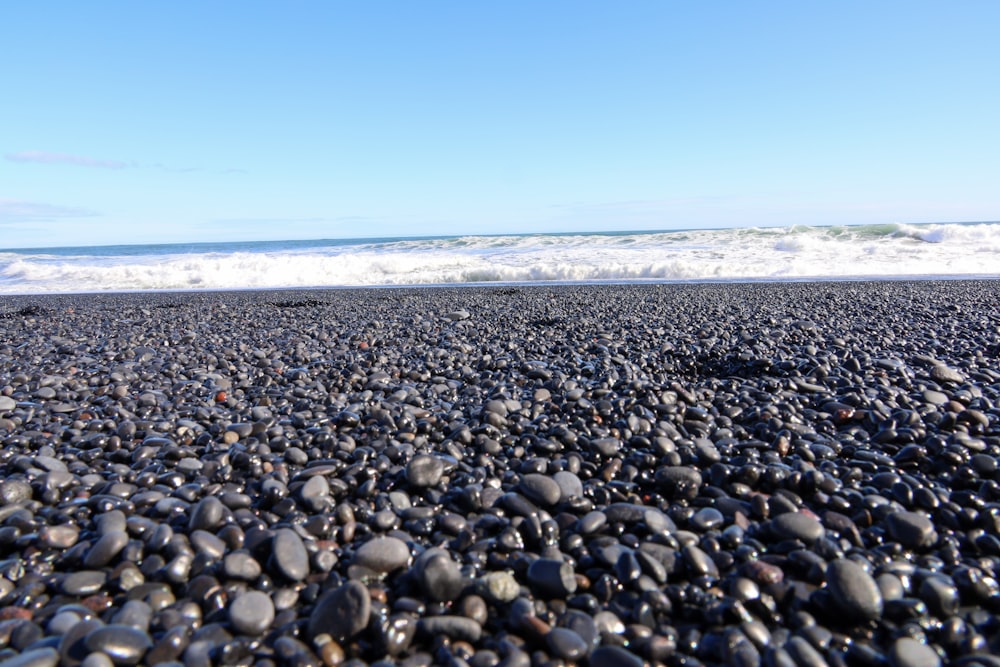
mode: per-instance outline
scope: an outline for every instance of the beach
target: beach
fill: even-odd
[[[0,666],[434,664],[475,667],[582,664],[594,667],[633,665],[1000,665],[1000,282],[989,280],[562,285],[68,294],[0,296]]]

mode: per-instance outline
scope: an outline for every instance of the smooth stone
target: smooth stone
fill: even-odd
[[[897,511],[887,516],[887,528],[891,537],[907,548],[918,549],[932,546],[937,541],[938,536],[931,518],[917,512],[907,511]]]
[[[380,536],[369,540],[359,547],[355,553],[353,562],[379,574],[386,574],[406,567],[410,561],[410,554],[409,547],[401,539],[389,536]]]
[[[262,568],[259,562],[255,559],[246,551],[235,551],[225,555],[223,562],[223,571],[226,576],[230,578],[246,581],[252,581],[258,578],[262,572]]]
[[[461,571],[448,552],[442,549],[433,548],[426,551],[417,558],[411,569],[412,575],[426,595],[432,600],[438,602],[449,602],[455,600],[459,595],[464,587],[464,583]]]
[[[90,595],[99,592],[107,581],[108,577],[106,572],[95,570],[79,570],[68,575],[61,581],[61,589],[66,595],[81,596]]]
[[[590,654],[587,663],[589,667],[643,667],[644,661],[639,657],[622,647],[613,645],[604,645],[593,650]]]
[[[112,623],[120,625],[126,625],[134,627],[147,633],[153,616],[153,611],[149,604],[141,600],[136,600],[128,600],[112,618]]]
[[[255,636],[264,632],[275,619],[275,610],[271,598],[265,593],[258,591],[251,591],[238,596],[229,607],[229,620],[235,630],[242,634]]]
[[[559,484],[553,479],[545,475],[537,473],[530,473],[523,476],[518,486],[519,491],[532,501],[540,505],[548,507],[556,505],[560,500],[562,493]]]
[[[836,605],[846,614],[848,619],[856,618],[862,621],[875,620],[881,617],[883,610],[883,599],[877,583],[863,567],[853,561],[845,559],[837,559],[828,564],[825,574],[827,586]]]
[[[540,558],[532,562],[527,571],[527,578],[533,590],[544,598],[564,598],[576,591],[577,587],[577,582],[573,567],[565,561],[557,559]]]
[[[725,520],[724,515],[717,509],[713,507],[706,507],[699,510],[691,517],[690,522],[691,526],[701,532],[705,532],[721,526]]]
[[[930,370],[930,375],[935,381],[940,382],[959,384],[965,381],[964,375],[957,370],[942,364],[932,366]]]
[[[191,511],[188,526],[189,531],[199,530],[205,530],[211,532],[218,528],[222,521],[225,513],[225,507],[220,499],[214,496],[208,496],[198,502]]]
[[[100,568],[110,563],[125,547],[129,543],[129,538],[126,532],[119,530],[111,530],[100,537],[92,546],[88,551],[83,563],[86,568]]]
[[[944,620],[954,615],[958,612],[960,601],[959,591],[950,578],[939,574],[929,576],[920,584],[919,593],[919,598],[926,604],[929,611],[940,619]]]
[[[808,545],[813,544],[824,535],[824,528],[818,520],[802,512],[786,512],[772,519],[769,524],[773,532],[783,539],[797,539]]]
[[[59,653],[55,648],[48,647],[26,651],[16,656],[0,662],[0,667],[55,667],[59,663],[60,657]]]
[[[341,642],[358,634],[368,625],[371,607],[371,598],[368,588],[360,582],[352,580],[337,588],[324,594],[317,602],[309,618],[308,627],[308,635],[315,639],[318,635],[327,634]]]
[[[686,466],[665,466],[658,469],[655,474],[655,480],[668,497],[676,499],[693,499],[697,496],[702,483],[702,476],[697,469]]]
[[[300,536],[290,529],[284,528],[277,530],[272,541],[271,556],[268,565],[290,581],[303,581],[309,573],[310,569],[308,552]]]
[[[10,411],[16,409],[16,401],[8,396],[0,395],[0,411]]]
[[[894,642],[888,653],[890,667],[941,667],[941,657],[932,648],[917,640],[909,637],[901,637]]]
[[[427,454],[421,454],[413,457],[406,465],[405,474],[407,480],[413,487],[424,488],[435,486],[440,482],[445,468],[443,460],[439,457]]]
[[[131,626],[125,625],[112,624],[94,630],[87,634],[84,641],[86,648],[93,652],[101,652],[109,656],[116,665],[123,666],[135,665],[139,663],[145,654],[152,646],[152,642],[147,633]]]
[[[442,635],[457,641],[478,642],[482,636],[482,626],[473,619],[461,616],[443,615],[445,616],[423,617],[418,622],[418,629],[425,634],[432,636]]]
[[[560,488],[560,495],[559,502],[564,502],[572,498],[582,498],[584,494],[584,488],[579,476],[571,472],[563,470],[555,473],[552,478]]]
[[[570,661],[575,661],[586,655],[590,647],[586,641],[578,634],[574,631],[570,629],[562,627],[554,627],[546,636],[546,643],[555,656]]]

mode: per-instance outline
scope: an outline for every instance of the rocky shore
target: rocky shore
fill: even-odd
[[[37,296],[0,299],[0,666],[258,665],[641,666],[1000,666],[1000,282],[927,282],[557,286]]]

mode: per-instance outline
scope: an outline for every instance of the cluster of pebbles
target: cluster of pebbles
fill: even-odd
[[[996,282],[573,286],[7,297],[0,306],[0,666],[260,665],[639,666],[840,667],[1000,666],[1000,314]]]

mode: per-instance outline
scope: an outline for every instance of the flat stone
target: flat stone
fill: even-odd
[[[546,636],[546,643],[555,656],[570,661],[574,661],[578,660],[587,654],[589,647],[588,643],[578,634],[574,631],[570,629],[562,627],[553,628]]]
[[[188,526],[189,530],[193,531],[198,529],[210,531],[214,531],[221,523],[225,512],[225,508],[221,500],[214,496],[209,496],[199,501],[191,511]]]

